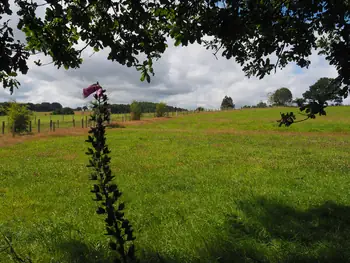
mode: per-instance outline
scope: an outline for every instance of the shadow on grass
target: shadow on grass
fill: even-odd
[[[228,235],[221,240],[218,240],[214,250],[209,253],[217,257],[217,262],[322,262],[350,262],[350,207],[338,205],[332,202],[327,202],[320,206],[303,211],[264,198],[260,198],[253,202],[239,202],[238,207],[242,214],[242,218],[236,215],[228,217],[227,224],[227,231]]]
[[[141,263],[148,262],[178,263],[187,262],[218,262],[222,263],[235,262],[283,262],[312,263],[350,262],[350,207],[338,205],[332,202],[327,202],[320,206],[303,211],[272,200],[262,198],[252,201],[243,201],[237,202],[239,215],[228,215],[225,225],[217,231],[217,236],[207,236],[205,244],[201,250],[188,257],[184,255],[170,255],[166,253],[160,254],[150,251],[143,251],[140,259]],[[86,245],[73,241],[62,245],[61,249],[68,252],[69,258],[67,262],[86,263],[99,262],[113,262],[105,256],[106,251],[93,250]]]
[[[218,229],[218,237],[207,237],[206,247],[197,252],[198,257],[178,260],[164,255],[159,256],[155,253],[148,255],[148,260],[142,262],[206,262],[232,263],[237,262],[282,262],[313,263],[350,262],[350,207],[338,205],[332,202],[327,202],[320,206],[303,211],[291,207],[277,202],[261,198],[253,201],[238,202],[239,215],[228,215],[224,231]]]
[[[107,249],[102,247],[100,248],[95,248],[77,240],[70,240],[72,241],[65,242],[59,245],[59,249],[64,252],[65,262],[76,263],[108,263],[113,262],[111,257],[106,254]]]

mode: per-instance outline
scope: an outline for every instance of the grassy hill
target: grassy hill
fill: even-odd
[[[201,113],[175,117],[169,120],[129,126],[124,129],[108,129],[108,143],[112,151],[112,170],[121,189],[127,206],[126,215],[135,229],[137,251],[142,262],[350,262],[350,150],[350,107],[330,107],[327,116],[296,124],[288,128],[278,128],[276,122],[280,112],[289,109],[250,109],[227,112]],[[110,256],[104,231],[103,218],[96,215],[88,178],[86,148],[85,136],[46,137],[0,148],[0,230],[12,238],[15,247],[21,255],[30,255],[34,262],[108,262]],[[0,253],[0,262],[12,262],[5,253]]]

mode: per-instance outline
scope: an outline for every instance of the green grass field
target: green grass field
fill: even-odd
[[[334,107],[327,109],[328,116],[300,123],[288,128],[278,128],[276,121],[279,117],[279,112],[290,109],[255,109],[193,114],[138,126],[128,126],[123,129],[108,129],[108,143],[112,152],[112,170],[123,193],[123,198],[126,203],[126,216],[131,222],[135,230],[137,253],[142,262],[336,262],[350,262],[350,107]],[[29,255],[34,262],[74,262],[78,263],[111,262],[104,229],[103,218],[95,214],[96,206],[89,191],[92,182],[88,180],[87,157],[84,153],[88,146],[85,142],[86,136],[51,137],[43,138],[0,148],[0,232],[12,237],[14,248],[22,255]],[[0,262],[13,262],[3,251],[0,255]]]

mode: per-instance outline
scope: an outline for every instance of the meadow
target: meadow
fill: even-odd
[[[292,110],[288,108],[250,109],[221,112],[195,113],[170,117],[165,120],[144,122],[139,125],[125,123],[125,128],[107,128],[107,141],[112,153],[112,171],[121,190],[126,204],[126,215],[135,229],[137,253],[141,262],[339,262],[350,262],[350,117],[350,107],[329,107],[327,115],[286,127],[277,127],[278,113]],[[11,238],[18,254],[29,256],[35,262],[74,262],[78,263],[111,262],[111,257],[104,231],[103,217],[95,214],[96,205],[90,192],[92,182],[88,180],[86,145],[87,129],[78,134],[49,134],[26,141],[17,141],[0,147],[0,231]],[[0,239],[0,262],[12,262],[10,257],[1,250],[2,244]],[[8,135],[0,136],[0,140],[8,140]]]

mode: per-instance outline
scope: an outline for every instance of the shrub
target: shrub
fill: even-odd
[[[27,107],[27,105],[22,105],[12,101],[6,109],[6,115],[8,116],[9,120],[9,126],[11,127],[15,126],[15,132],[17,133],[28,132],[29,123],[33,114],[32,113]]]
[[[52,113],[52,115],[74,115],[74,110],[68,107],[65,107],[65,108],[54,110]]]
[[[131,120],[140,120],[142,112],[140,103],[136,101],[133,101],[130,106],[131,118]]]
[[[157,104],[156,107],[156,117],[164,117],[165,115],[167,106],[166,103],[161,102]]]

